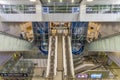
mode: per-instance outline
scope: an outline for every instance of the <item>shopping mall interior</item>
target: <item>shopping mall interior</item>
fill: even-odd
[[[120,0],[0,0],[0,80],[120,80],[120,22]]]

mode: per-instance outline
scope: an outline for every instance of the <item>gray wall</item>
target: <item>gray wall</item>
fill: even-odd
[[[22,23],[12,23],[6,22],[8,23],[2,23],[0,27],[0,31],[2,31],[13,35],[18,36],[20,35],[20,24]]]
[[[118,22],[104,22],[100,23],[97,23],[101,25],[100,32],[102,34],[102,38],[103,37],[113,34],[120,32],[120,23]]]

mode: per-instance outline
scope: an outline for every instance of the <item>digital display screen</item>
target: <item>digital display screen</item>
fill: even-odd
[[[102,74],[91,74],[91,78],[94,78],[92,79],[97,78],[102,78]]]

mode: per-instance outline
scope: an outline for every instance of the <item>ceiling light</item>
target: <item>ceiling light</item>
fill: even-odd
[[[59,1],[62,2],[62,0]]]
[[[37,0],[30,0],[31,2],[35,2]]]
[[[92,0],[86,0],[89,2],[94,1]]]
[[[52,0],[48,0],[49,4],[51,1]]]
[[[74,1],[75,0],[70,1],[73,3]]]

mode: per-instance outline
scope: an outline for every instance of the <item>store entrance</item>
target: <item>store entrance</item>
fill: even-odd
[[[60,34],[61,35],[65,35],[66,36],[70,34],[70,23],[68,22],[63,22],[65,23],[61,22],[51,22],[50,25],[50,31],[51,35],[55,36],[56,35]]]

